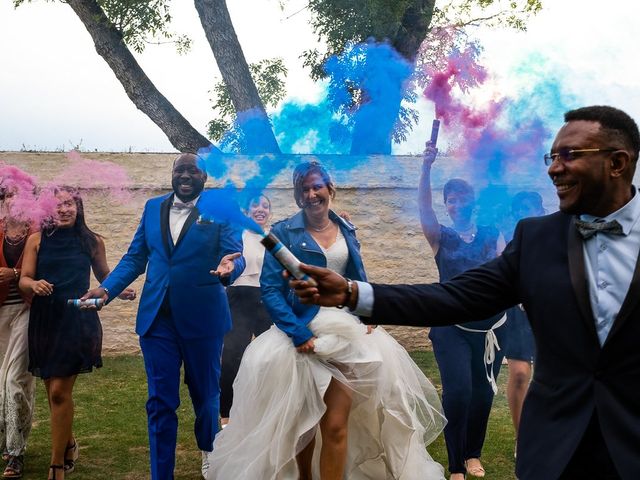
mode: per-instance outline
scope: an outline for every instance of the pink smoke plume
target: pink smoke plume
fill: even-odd
[[[480,104],[470,94],[472,90],[486,88],[490,73],[478,62],[480,47],[472,43],[459,50],[454,49],[440,68],[426,68],[425,75],[431,80],[424,92],[425,97],[435,103],[436,116],[444,123],[450,143],[448,155],[459,162],[467,175],[480,183],[492,182],[507,183],[513,175],[534,177],[539,174],[541,151],[548,139],[550,134],[547,124],[548,113],[557,110],[554,100],[561,97],[552,77],[541,75],[537,83],[512,98],[496,90],[490,92],[490,99]],[[533,65],[527,65],[529,69],[533,69]]]
[[[487,104],[480,106],[473,105],[466,96],[471,90],[481,87],[488,78],[487,70],[477,61],[479,51],[477,45],[471,44],[460,51],[455,49],[450,53],[442,69],[438,70],[431,68],[427,69],[426,74],[431,80],[424,92],[425,97],[434,102],[436,115],[448,129],[449,138],[453,140],[448,155],[466,162],[471,156],[471,152],[476,151],[478,145],[499,134],[491,130],[501,113],[503,105],[501,101],[491,100]]]
[[[67,185],[75,187],[81,190],[90,190],[96,193],[100,192],[116,203],[123,204],[128,202],[131,198],[130,188],[132,183],[123,167],[112,162],[92,160],[85,158],[77,150],[72,150],[66,154],[69,163],[52,181],[52,185]]]
[[[109,201],[122,204],[131,200],[131,194],[129,189],[131,182],[123,167],[112,163],[85,159],[77,151],[71,151],[67,156],[69,163],[53,180],[43,183],[33,176],[14,166],[0,163],[0,198],[3,204],[2,216],[8,216],[20,221],[28,222],[34,225],[41,225],[54,219],[57,213],[57,200],[55,194],[56,189],[62,186],[70,186],[86,192],[83,196],[90,194],[104,195]]]
[[[473,129],[484,126],[494,117],[499,106],[491,102],[487,109],[477,109],[464,103],[453,95],[456,87],[463,93],[467,93],[471,89],[482,85],[488,77],[486,69],[475,60],[478,53],[476,45],[471,45],[461,51],[454,50],[448,57],[445,68],[438,71],[429,68],[426,73],[432,79],[424,91],[425,97],[433,101],[435,105],[436,115],[446,126],[456,125],[466,129]]]
[[[38,183],[37,179],[17,167],[0,163],[0,190],[3,206],[3,215],[35,225],[39,225],[48,218],[55,214],[57,202],[53,195],[43,192],[38,192],[37,187]]]

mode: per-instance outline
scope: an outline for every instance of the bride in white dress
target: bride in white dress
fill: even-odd
[[[359,480],[444,480],[443,467],[432,460],[425,448],[442,432],[445,422],[436,390],[401,346],[382,328],[366,327],[346,309],[306,306],[299,303],[281,274],[282,268],[267,252],[261,277],[263,300],[275,325],[251,343],[245,352],[234,385],[234,402],[227,427],[218,434],[209,458],[208,480],[282,480],[286,479]],[[326,170],[314,161],[298,165],[294,173],[294,195],[301,212],[273,226],[272,231],[302,262],[328,267],[355,280],[366,280],[354,227],[329,209],[336,190]]]

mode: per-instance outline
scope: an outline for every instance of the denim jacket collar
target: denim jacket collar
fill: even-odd
[[[291,217],[288,222],[287,229],[300,229],[305,230],[305,225],[304,214],[303,210],[301,210]],[[329,210],[329,217],[332,221],[337,223],[342,226],[348,230],[353,232],[357,229],[355,226],[338,215],[332,210]]]

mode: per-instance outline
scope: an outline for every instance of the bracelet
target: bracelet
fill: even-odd
[[[107,287],[101,286],[98,288],[102,288],[105,292],[108,296],[109,294],[109,289],[105,288]]]
[[[18,271],[15,267],[13,267],[13,271],[15,278],[16,281],[19,281],[20,275]]]
[[[340,304],[336,306],[337,308],[342,309],[345,307],[349,300],[353,291],[353,282],[350,278],[346,278],[347,284],[347,295],[345,304]]]

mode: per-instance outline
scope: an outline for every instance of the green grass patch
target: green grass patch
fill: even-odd
[[[139,355],[104,358],[105,367],[90,374],[80,375],[74,391],[75,407],[74,431],[80,445],[80,456],[75,472],[68,477],[75,480],[141,480],[150,478],[148,462],[148,445],[145,408],[146,394],[146,379],[142,359]],[[493,480],[512,480],[514,476],[514,434],[504,394],[507,370],[504,366],[499,379],[500,389],[494,403],[483,453],[483,461],[488,477]],[[25,459],[25,480],[45,480],[50,458],[49,412],[42,382],[38,381],[35,419]],[[185,385],[181,392],[181,404],[178,411],[179,425],[175,479],[180,480],[195,480],[200,478],[200,466],[201,458],[193,433],[193,410]],[[432,352],[413,352],[412,356],[418,365],[439,389],[439,374]],[[435,460],[446,466],[446,450],[442,434],[428,449]]]

